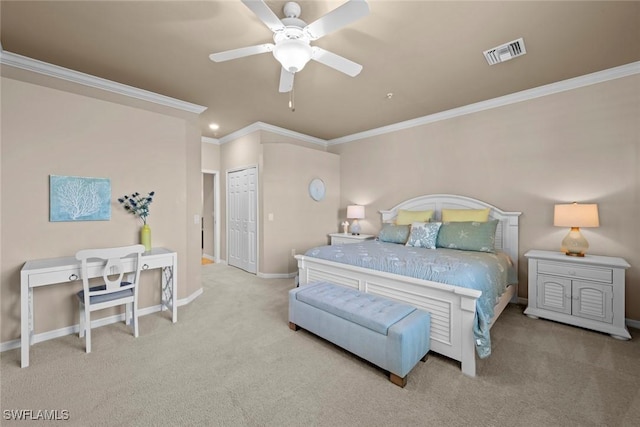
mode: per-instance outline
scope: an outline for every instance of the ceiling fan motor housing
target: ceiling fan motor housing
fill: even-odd
[[[276,44],[273,50],[273,55],[282,65],[288,72],[295,73],[301,71],[311,58],[312,54],[312,50],[308,40],[300,39],[284,39]]]
[[[288,17],[281,20],[285,28],[281,31],[276,32],[274,35],[275,46],[273,50],[273,55],[288,72],[295,73],[301,71],[310,60],[312,55],[312,50],[310,44],[310,38],[305,34],[303,30],[307,25],[304,21],[296,17]]]

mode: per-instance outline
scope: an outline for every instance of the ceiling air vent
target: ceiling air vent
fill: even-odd
[[[483,52],[486,59],[490,66],[499,63],[504,62],[519,56],[524,55],[526,51],[523,38],[521,38]]]

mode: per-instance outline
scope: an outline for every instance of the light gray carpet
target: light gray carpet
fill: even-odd
[[[68,410],[69,420],[58,424],[81,426],[209,426],[607,426],[640,426],[640,330],[631,330],[634,340],[623,342],[602,334],[547,321],[530,319],[522,314],[523,307],[509,306],[492,330],[493,355],[478,362],[478,378],[462,376],[457,362],[433,354],[411,372],[405,389],[392,385],[383,371],[303,330],[294,333],[287,326],[287,293],[294,280],[261,279],[231,267],[215,264],[203,266],[204,295],[179,310],[179,322],[172,325],[165,311],[140,318],[140,337],[135,339],[122,323],[94,329],[92,354],[84,354],[84,342],[74,335],[33,345],[30,368],[19,369],[19,349],[0,354],[2,425],[43,425],[43,421],[7,421],[7,410]]]

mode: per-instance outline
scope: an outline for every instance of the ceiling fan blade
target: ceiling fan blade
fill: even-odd
[[[369,14],[370,10],[366,0],[349,0],[349,1],[308,25],[304,30],[311,40],[316,40],[353,22]]]
[[[209,56],[210,59],[215,62],[222,62],[238,58],[269,52],[273,51],[274,45],[272,44],[268,43],[264,44],[241,48],[229,50],[224,52],[214,53]]]
[[[294,79],[294,74],[288,71],[282,67],[281,72],[279,90],[280,93],[284,93],[289,92],[293,89]]]
[[[363,67],[359,64],[333,53],[316,46],[312,48],[312,59],[325,65],[335,69],[352,77],[357,76],[361,71]]]
[[[242,2],[273,32],[282,31],[285,27],[281,21],[273,11],[269,7],[263,0],[242,0]]]

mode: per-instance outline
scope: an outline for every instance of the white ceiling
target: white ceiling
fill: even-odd
[[[271,32],[241,1],[0,1],[1,32],[0,39],[4,50],[207,107],[201,118],[203,136],[219,138],[258,121],[328,140],[490,99],[640,60],[640,1],[532,1],[411,1],[369,0],[371,13],[366,17],[313,43],[363,65],[364,69],[355,79],[313,61],[295,76],[296,112],[288,110],[288,94],[278,93],[280,66],[270,53],[214,64],[208,57],[210,53],[273,41]],[[481,52],[523,36],[527,55],[489,67]],[[309,23],[341,5],[344,1],[300,1],[303,19]],[[279,17],[285,1],[266,1]],[[215,133],[207,127],[211,121],[221,124]]]

